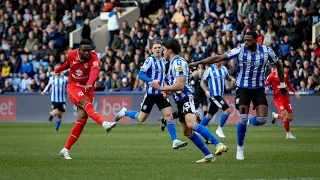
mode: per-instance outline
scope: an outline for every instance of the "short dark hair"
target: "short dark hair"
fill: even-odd
[[[175,39],[169,39],[171,40],[167,40],[162,43],[162,45],[168,49],[171,49],[174,54],[179,54],[181,49],[179,42]]]
[[[80,46],[85,45],[90,45],[91,47],[91,41],[87,39],[83,39],[82,41],[81,39]]]
[[[256,32],[252,30],[248,31],[245,35],[249,35],[253,37],[254,39],[258,39],[258,36]]]
[[[159,40],[153,40],[151,46],[152,49],[153,45],[158,44],[162,45],[162,42]]]

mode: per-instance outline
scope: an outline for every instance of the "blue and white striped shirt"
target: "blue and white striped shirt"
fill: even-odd
[[[266,46],[258,44],[256,52],[252,52],[246,48],[244,43],[238,47],[231,50],[225,53],[229,59],[235,59],[237,63],[237,68],[236,83],[237,87],[243,88],[254,89],[264,88],[266,78],[265,76],[266,66],[268,62],[272,64],[277,63],[278,59],[273,50]]]
[[[159,80],[160,86],[164,86],[165,84],[165,79],[166,61],[162,56],[160,60],[159,60],[154,56],[150,56],[150,57],[146,59],[143,65],[140,70],[140,71],[145,72],[147,77],[151,78],[153,80]],[[162,94],[162,92],[157,90],[152,87],[146,82],[146,94],[150,94],[155,95]]]
[[[225,79],[230,77],[229,76],[228,71],[226,67],[224,66],[219,67],[221,68],[217,68],[215,65],[211,64],[209,68],[208,67],[202,77],[202,80],[210,81],[208,83],[211,97],[218,96],[224,97],[223,96],[225,88]]]
[[[66,87],[68,80],[69,79],[65,76],[61,76],[58,78],[57,76],[53,76],[49,78],[49,82],[47,86],[45,88],[43,92],[47,92],[50,88],[52,86],[51,98],[51,102],[64,103],[66,102]]]
[[[173,59],[172,61],[171,59],[170,66],[168,72],[168,77],[169,85],[172,86],[176,81],[179,76],[186,76],[186,82],[183,90],[181,91],[177,91],[173,92],[173,99],[177,102],[181,100],[190,95],[193,95],[194,93],[190,85],[190,78],[189,67],[187,61],[183,58],[179,56],[175,56]]]

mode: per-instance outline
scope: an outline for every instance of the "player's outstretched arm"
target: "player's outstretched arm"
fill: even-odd
[[[70,68],[70,65],[69,60],[66,60],[66,62],[60,66],[56,67],[55,69],[55,73],[58,73],[66,70]]]
[[[156,89],[160,91],[182,91],[184,88],[186,81],[186,76],[178,76],[176,82],[171,86],[160,86],[159,83],[155,83],[151,82],[149,84]]]
[[[189,66],[190,67],[196,66],[200,64],[211,64],[216,63],[222,61],[226,61],[228,58],[229,57],[225,54],[221,54],[223,55],[218,55],[213,57],[209,57],[203,60],[196,62],[190,63]]]
[[[208,90],[207,85],[207,81],[202,79],[200,82],[200,85],[203,90],[205,93],[208,99],[209,97],[210,99],[210,92]]]
[[[140,70],[138,76],[138,78],[146,82],[152,82],[152,79],[148,77],[147,76],[145,72]]]
[[[43,95],[48,91],[52,84],[52,79],[51,76],[47,85],[43,91],[40,93]]]

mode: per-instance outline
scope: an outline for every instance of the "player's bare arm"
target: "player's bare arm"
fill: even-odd
[[[223,55],[218,55],[213,57],[209,57],[203,60],[196,62],[190,63],[189,66],[190,67],[196,66],[200,64],[211,64],[216,63],[222,61],[226,61],[228,58],[226,54],[221,54]]]
[[[201,87],[204,91],[207,97],[210,98],[210,92],[208,91],[207,82],[206,80],[201,80],[200,85]]]
[[[159,83],[152,83],[152,82],[149,84],[157,90],[162,91],[182,91],[184,88],[186,81],[186,76],[179,76],[177,79],[176,83],[171,86],[160,86]]]

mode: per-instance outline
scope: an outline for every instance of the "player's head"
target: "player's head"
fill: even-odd
[[[258,36],[256,32],[252,30],[251,30],[247,32],[244,37],[244,41],[246,48],[251,49],[256,46],[257,42],[257,40]]]
[[[153,40],[151,47],[153,55],[157,57],[160,57],[162,53],[162,45],[161,41],[157,40],[155,40],[154,42]]]
[[[169,59],[173,58],[174,55],[178,55],[180,52],[180,48],[181,50],[179,42],[175,39],[171,39],[166,41],[165,41],[162,43],[164,52],[163,50],[164,57],[165,59]]]
[[[89,61],[90,55],[90,54],[92,50],[91,42],[89,40],[85,39],[84,39],[80,42],[79,55],[82,60]]]
[[[219,68],[223,65],[223,63],[225,62],[221,61],[214,64]]]

